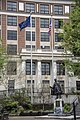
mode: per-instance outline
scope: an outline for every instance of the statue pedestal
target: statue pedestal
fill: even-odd
[[[63,113],[63,100],[60,98],[56,99],[54,101],[54,114],[58,115]]]

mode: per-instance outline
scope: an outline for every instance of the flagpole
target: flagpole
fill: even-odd
[[[30,20],[31,32],[31,103],[33,103],[33,77],[32,74],[33,76],[32,69],[32,15],[31,17],[32,14],[30,12]]]
[[[53,62],[54,58],[53,57],[53,39],[52,34],[53,36],[52,26],[51,29],[51,37],[52,49],[52,79],[51,83],[53,86],[54,81],[53,83],[54,79],[54,71],[53,68],[54,70]],[[51,16],[51,23],[52,21],[52,14]],[[53,25],[53,24],[52,23],[52,25]]]

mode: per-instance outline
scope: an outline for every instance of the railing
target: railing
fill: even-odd
[[[32,48],[33,53],[34,51],[39,52],[50,52],[48,51],[52,52],[52,50],[50,49],[40,49]],[[53,52],[64,52],[64,49],[53,49]],[[24,48],[20,51],[22,52],[26,51],[24,52],[28,51],[31,51],[31,48]]]

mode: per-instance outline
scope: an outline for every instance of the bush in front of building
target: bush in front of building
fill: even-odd
[[[10,113],[8,114],[12,114],[19,115],[22,111],[26,111],[32,109],[32,107],[29,97],[26,96],[24,90],[20,91],[22,92],[19,91],[18,93],[18,91],[8,97],[1,99],[0,102],[2,105],[3,107],[4,105],[4,108]]]
[[[71,110],[71,105],[69,103],[65,103],[64,106],[64,111],[63,109],[64,113],[69,113]]]

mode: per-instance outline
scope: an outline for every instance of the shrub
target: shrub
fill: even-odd
[[[71,108],[71,105],[67,103],[65,103],[64,106],[64,112],[67,112],[65,113],[70,112]]]

